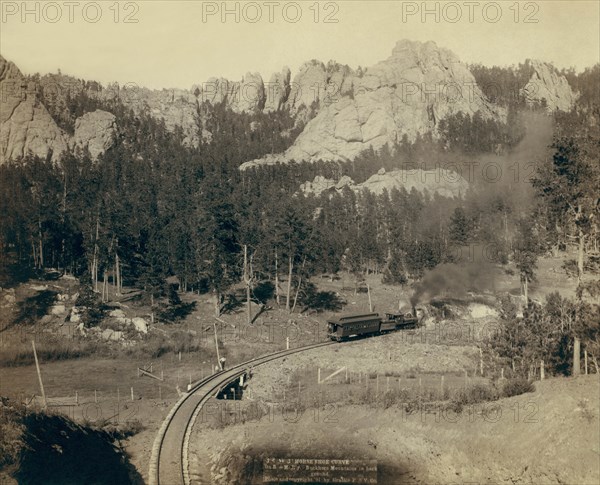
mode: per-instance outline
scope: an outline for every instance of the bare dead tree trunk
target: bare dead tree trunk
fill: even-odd
[[[39,237],[39,268],[42,269],[44,265],[43,243],[43,239],[41,226],[41,222],[42,221],[38,220],[38,225],[39,233],[38,231]]]
[[[247,310],[247,325],[251,324],[251,277],[248,266],[247,245],[244,245],[244,273],[243,278],[246,286]]]
[[[297,302],[298,297],[302,282],[302,275],[306,260],[306,255],[303,260],[303,261],[299,277],[298,285],[296,293],[295,292],[294,302],[291,310],[290,313],[293,313],[295,309]]]
[[[98,293],[98,254],[99,250],[98,246],[99,230],[99,214],[96,221],[96,230],[94,246],[94,251],[92,267],[92,282],[94,291]]]
[[[119,296],[121,295],[122,284],[121,279],[121,274],[120,259],[118,253],[118,237],[115,242],[115,268],[116,290],[116,295]]]
[[[572,376],[576,376],[580,375],[580,341],[578,337],[574,337],[573,358],[573,365]]]
[[[103,278],[102,297],[102,302],[106,302],[108,299],[108,276],[106,270],[103,273]]]
[[[585,236],[582,229],[579,229],[578,240],[578,258],[577,262],[578,272],[578,283],[581,284],[582,279],[584,272],[584,264],[585,242]]]
[[[279,288],[278,267],[278,255],[276,250],[275,252],[275,286],[276,300],[278,307],[280,304],[280,294]]]
[[[37,268],[37,259],[35,243],[33,239],[33,237],[31,242],[32,246],[32,250],[33,264],[34,268]]]
[[[292,277],[293,273],[293,258],[290,254],[290,256],[288,256],[288,282],[287,286],[286,303],[286,310],[290,311],[290,302]]]
[[[151,303],[151,322],[153,325],[154,321],[154,296],[152,291],[150,295]]]
[[[219,291],[215,291],[215,315],[217,318],[220,317],[221,313],[220,302],[221,304],[221,295]]]
[[[116,295],[119,296],[121,295],[121,284],[120,263],[120,259],[117,252],[115,250],[115,265],[116,291]]]

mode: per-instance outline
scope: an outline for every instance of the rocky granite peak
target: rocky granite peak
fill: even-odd
[[[330,86],[333,78],[340,85],[336,87],[337,96],[322,105],[317,115],[309,122],[294,144],[284,153],[249,162],[243,165],[242,169],[264,164],[322,160],[341,161],[351,160],[363,151],[371,147],[377,151],[385,145],[392,145],[405,135],[413,141],[419,133],[435,132],[440,119],[459,112],[472,115],[479,111],[484,118],[503,119],[505,111],[489,103],[481,91],[469,69],[449,50],[440,48],[433,42],[424,43],[404,40],[397,43],[388,59],[357,73],[347,69],[338,69],[337,77],[328,75],[327,69],[322,63],[312,62],[305,65],[295,79],[303,79],[302,84]],[[307,103],[314,99],[314,92],[295,94],[292,87],[290,98],[293,107],[296,103]]]
[[[531,65],[534,71],[531,78],[526,86],[520,90],[525,97],[527,103],[531,105],[544,105],[550,113],[557,110],[564,111],[568,111],[574,106],[577,99],[577,94],[573,92],[566,78],[562,75],[550,64],[537,60],[531,60]]]
[[[68,137],[56,124],[44,106],[39,101],[35,84],[27,81],[15,65],[0,56],[0,164],[10,159],[17,159],[31,154],[41,157],[51,156],[55,162],[67,147]]]

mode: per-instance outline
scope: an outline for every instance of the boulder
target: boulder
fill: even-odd
[[[123,332],[119,331],[115,331],[111,329],[104,329],[101,333],[101,337],[105,340],[117,341],[122,339],[123,337]]]
[[[48,286],[46,285],[30,285],[30,288],[35,291],[44,291],[48,289]]]
[[[71,310],[71,315],[70,313],[69,321],[73,323],[79,323],[81,320],[81,312],[79,308],[80,307],[73,307]]]
[[[126,316],[122,309],[114,309],[109,312],[109,316],[114,318],[121,319],[125,318]]]
[[[132,325],[134,326],[137,331],[144,334],[148,332],[148,324],[146,320],[142,318],[138,317],[136,317],[131,320]]]
[[[65,305],[59,305],[61,304],[57,305],[54,305],[50,310],[50,314],[53,315],[59,316],[64,314],[66,312],[66,308]]]

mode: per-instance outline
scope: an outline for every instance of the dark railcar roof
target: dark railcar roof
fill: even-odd
[[[347,324],[367,321],[371,321],[380,320],[381,318],[378,313],[369,313],[365,314],[350,314],[342,316],[338,318],[328,320],[328,323],[339,325],[343,325]]]

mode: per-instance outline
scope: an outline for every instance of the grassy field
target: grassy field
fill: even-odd
[[[326,339],[326,319],[340,313],[374,311],[382,313],[408,308],[412,288],[381,284],[380,275],[370,275],[365,278],[371,292],[355,291],[355,278],[342,274],[339,279],[317,277],[313,279],[319,290],[332,292],[345,303],[339,312],[296,311],[292,314],[273,303],[248,326],[243,304],[215,320],[213,301],[208,295],[182,294],[182,301],[192,309],[184,320],[169,325],[151,324],[147,335],[126,330],[119,341],[101,338],[100,331],[120,329],[116,318],[106,317],[96,331],[80,332],[68,319],[80,289],[77,281],[69,278],[49,281],[30,280],[0,291],[0,395],[40,404],[40,391],[30,342],[35,339],[46,394],[54,412],[61,412],[81,423],[96,424],[137,422],[144,423],[141,432],[125,441],[132,462],[144,477],[153,437],[167,411],[188,384],[214,372],[217,361],[216,329],[219,356],[224,356],[228,366],[290,346],[297,347]],[[254,377],[249,390],[257,398],[279,402],[299,392],[306,398],[305,408],[321,397],[323,392],[316,382],[319,366],[323,378],[344,366],[349,369],[327,383],[330,402],[367,404],[374,393],[384,395],[389,388],[404,397],[424,393],[451,393],[465,383],[465,372],[472,385],[476,382],[479,366],[476,337],[497,321],[493,295],[471,295],[466,302],[454,302],[448,309],[456,318],[454,325],[459,325],[459,338],[440,338],[439,328],[427,326],[424,338],[410,332],[343,344],[331,357],[305,355],[302,364],[294,368],[286,363]],[[564,296],[574,296],[576,281],[566,277],[561,267],[564,258],[547,258],[539,260],[537,281],[531,285],[532,298],[543,299],[550,291],[558,291]],[[150,320],[150,307],[125,296],[115,296],[111,290],[108,305],[121,310],[128,318],[141,317]],[[518,277],[498,269],[495,281],[496,295],[507,292],[517,296],[520,292]],[[138,375],[138,367],[149,368],[151,363],[154,375],[165,377],[162,381]],[[58,305],[65,307],[61,312],[51,310]],[[260,311],[253,304],[253,316]],[[445,391],[440,390],[443,375]]]

